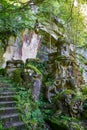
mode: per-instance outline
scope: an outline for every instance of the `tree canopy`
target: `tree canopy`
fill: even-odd
[[[84,18],[83,13],[82,15],[80,8],[82,6],[80,5],[85,3],[85,0],[78,0],[80,1],[74,0],[49,0],[27,0],[2,0],[0,4],[0,38],[5,44],[5,40],[11,35],[17,35],[17,33],[21,30],[26,28],[33,29],[34,29],[35,23],[37,19],[41,25],[45,25],[43,24],[48,22],[51,27],[54,22],[57,26],[59,31],[64,34],[64,35],[68,40],[70,42],[74,44],[84,45],[82,44],[86,42],[86,34],[87,34],[85,29]]]

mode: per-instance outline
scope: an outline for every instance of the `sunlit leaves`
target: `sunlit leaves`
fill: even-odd
[[[81,44],[84,40],[81,39],[84,39],[84,27],[85,27],[83,23],[84,23],[83,19],[84,19],[80,11],[80,4],[86,2],[83,0],[49,0],[32,0],[33,4],[37,6],[38,8],[36,12],[37,13],[33,13],[30,5],[31,1],[29,0],[2,0],[0,3],[0,32],[5,31],[3,32],[9,31],[9,33],[13,33],[12,32],[16,33],[21,30],[25,28],[34,28],[34,25],[37,18],[42,25],[44,22],[51,23],[55,23],[58,27],[61,32],[62,29],[62,33],[66,35],[67,35],[68,39],[73,43],[77,43]],[[77,1],[77,5],[75,4]],[[53,24],[49,25],[52,26],[52,25]]]

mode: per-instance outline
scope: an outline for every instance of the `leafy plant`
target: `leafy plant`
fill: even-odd
[[[20,94],[16,97],[18,101],[17,104],[21,111],[21,117],[27,126],[28,129],[32,130],[34,128],[35,129],[39,129],[37,130],[41,129],[44,129],[44,123],[43,116],[40,109],[39,110],[38,104],[34,102],[32,98],[31,91],[29,90],[24,89],[26,90],[21,90],[20,88],[19,93]]]
[[[21,71],[23,70],[19,69],[17,69],[13,71],[13,74],[12,79],[16,84],[20,84],[20,83],[22,80],[21,75]]]
[[[5,76],[6,72],[6,69],[2,68],[0,68],[0,75],[1,75]]]
[[[0,124],[0,129],[3,130],[4,130],[4,129],[1,123]]]

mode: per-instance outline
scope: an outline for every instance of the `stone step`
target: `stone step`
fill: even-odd
[[[11,95],[11,93],[13,94],[13,93],[16,94],[16,90],[15,89],[10,89],[8,90],[8,89],[6,89],[4,90],[4,89],[0,89],[0,95],[8,95],[8,93],[10,93],[9,95]],[[5,93],[5,94],[4,93]],[[6,94],[7,93],[7,94]]]
[[[14,113],[18,111],[18,108],[16,107],[4,107],[0,108],[0,115],[3,114],[9,114],[7,113],[11,114],[9,113]]]
[[[7,89],[12,88],[14,87],[10,86],[3,85],[1,86],[0,84],[0,88]]]
[[[0,86],[0,88],[5,88],[12,87],[5,84],[1,83]]]
[[[17,93],[15,92],[8,91],[6,92],[0,92],[0,95],[13,95]]]
[[[13,87],[8,85],[9,84],[5,85],[7,84],[3,82],[3,83],[0,84],[0,122],[2,123],[4,130],[27,130],[25,127],[24,121],[23,123],[21,120],[20,114],[21,115],[19,110],[17,106],[16,108],[16,100],[15,98],[17,93],[18,95],[17,89]]]
[[[19,121],[15,122],[6,122],[6,124],[4,124],[4,129],[9,130],[16,128],[14,129],[16,130],[23,130],[24,126],[25,126],[24,122],[21,121],[17,122]],[[25,130],[26,130],[26,129],[25,128]]]
[[[0,98],[9,98],[10,97],[12,98],[16,95],[3,95],[5,96],[1,95],[0,94]]]
[[[20,119],[20,118],[19,114],[12,113],[14,114],[4,114],[0,116],[0,121],[4,123],[3,124],[6,122],[13,122],[21,120]]]
[[[7,100],[13,101],[15,96],[16,95],[4,95],[6,96],[1,95],[0,97],[0,101],[9,101]]]
[[[5,90],[16,90],[16,88],[10,87],[0,87],[1,91],[2,89]]]
[[[0,102],[0,107],[12,107],[16,105],[16,101],[4,101]]]
[[[18,117],[19,115],[19,113],[13,113],[15,114],[10,114],[2,115],[1,114],[0,119],[5,119],[14,117]]]

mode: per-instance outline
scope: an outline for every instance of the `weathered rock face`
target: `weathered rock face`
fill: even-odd
[[[55,84],[58,85],[59,85],[63,88],[62,89],[64,88],[64,90],[66,85],[67,87],[68,88],[72,88],[70,87],[74,88],[72,87],[76,88],[76,86],[79,86],[82,82],[82,77],[80,72],[78,68],[79,68],[78,63],[77,65],[74,55],[74,51],[73,53],[69,47],[71,47],[66,45],[63,46],[58,48],[58,51],[54,53],[49,54],[49,62],[48,60],[49,66],[49,70],[52,77],[52,78],[56,79],[56,80]],[[59,84],[63,83],[62,84],[62,85]],[[69,49],[66,49],[67,48]]]
[[[39,60],[35,59],[27,59],[25,65],[25,71],[29,74],[28,78],[30,78],[31,86],[31,90],[32,96],[35,102],[39,100],[39,96],[42,88],[42,74],[38,68],[38,64],[39,66],[41,64]]]
[[[18,37],[16,38],[12,36],[9,38],[8,45],[8,46],[6,50],[6,51],[3,56],[5,60],[5,62],[3,66],[4,67],[6,63],[6,61],[14,59],[15,60],[21,60],[21,52],[20,54],[21,48],[21,41],[19,40],[22,40]]]
[[[13,74],[13,72],[17,69],[23,68],[24,64],[23,61],[19,60],[13,60],[11,61],[7,61],[6,64],[6,75],[11,78],[12,78]]]
[[[25,33],[24,31],[23,37],[23,41],[22,50],[22,59],[25,63],[26,59],[31,58],[35,59],[37,54],[37,52],[40,46],[40,43],[41,37],[39,36],[34,32],[29,33],[27,29]]]
[[[1,40],[0,43],[0,68],[1,68],[4,62],[3,53],[4,55],[4,50],[1,45]]]
[[[86,63],[87,57],[87,49],[79,48],[77,48],[77,52],[78,56],[77,54],[79,60],[78,61],[80,68],[82,71],[82,73],[85,84],[87,84],[87,61]],[[82,59],[81,57],[82,55]]]
[[[37,52],[40,46],[41,41],[41,37],[36,34],[36,33],[32,31],[33,32],[29,32],[29,31],[27,28],[23,33],[19,34],[21,35],[16,37],[12,36],[10,37],[8,42],[8,46],[6,50],[6,51],[3,56],[5,60],[5,62],[3,66],[3,68],[6,64],[6,61],[14,59],[15,60],[23,60],[25,62],[27,58],[36,58]]]
[[[41,45],[39,50],[38,53],[38,58],[42,61],[46,61],[44,62],[48,61],[48,55],[50,52],[50,48],[49,50],[46,46],[42,45]]]
[[[33,87],[32,88],[32,92],[34,100],[37,101],[39,100],[39,97],[41,89],[42,82],[41,75],[37,75],[37,76],[34,81]]]
[[[74,91],[66,90],[64,91],[63,91],[57,99],[56,102],[58,111],[59,110],[61,110],[61,113],[59,114],[63,114],[70,117],[80,118],[83,111],[83,101],[80,99],[76,99],[76,95],[75,95]]]
[[[52,79],[54,79],[54,82],[52,86],[46,86],[47,88],[47,97],[50,102],[54,99],[58,109],[61,110],[61,113],[72,117],[80,117],[80,115],[82,111],[82,101],[80,99],[76,99],[76,92],[80,91],[80,86],[83,82],[83,79],[81,73],[79,69],[79,65],[78,65],[76,60],[75,57],[74,46],[70,44],[66,44],[61,42],[57,44],[57,52],[49,54],[49,58],[48,65],[49,63],[49,68],[48,68]]]
[[[83,77],[86,84],[87,84],[87,65],[85,63],[83,66],[84,70],[83,71]]]

